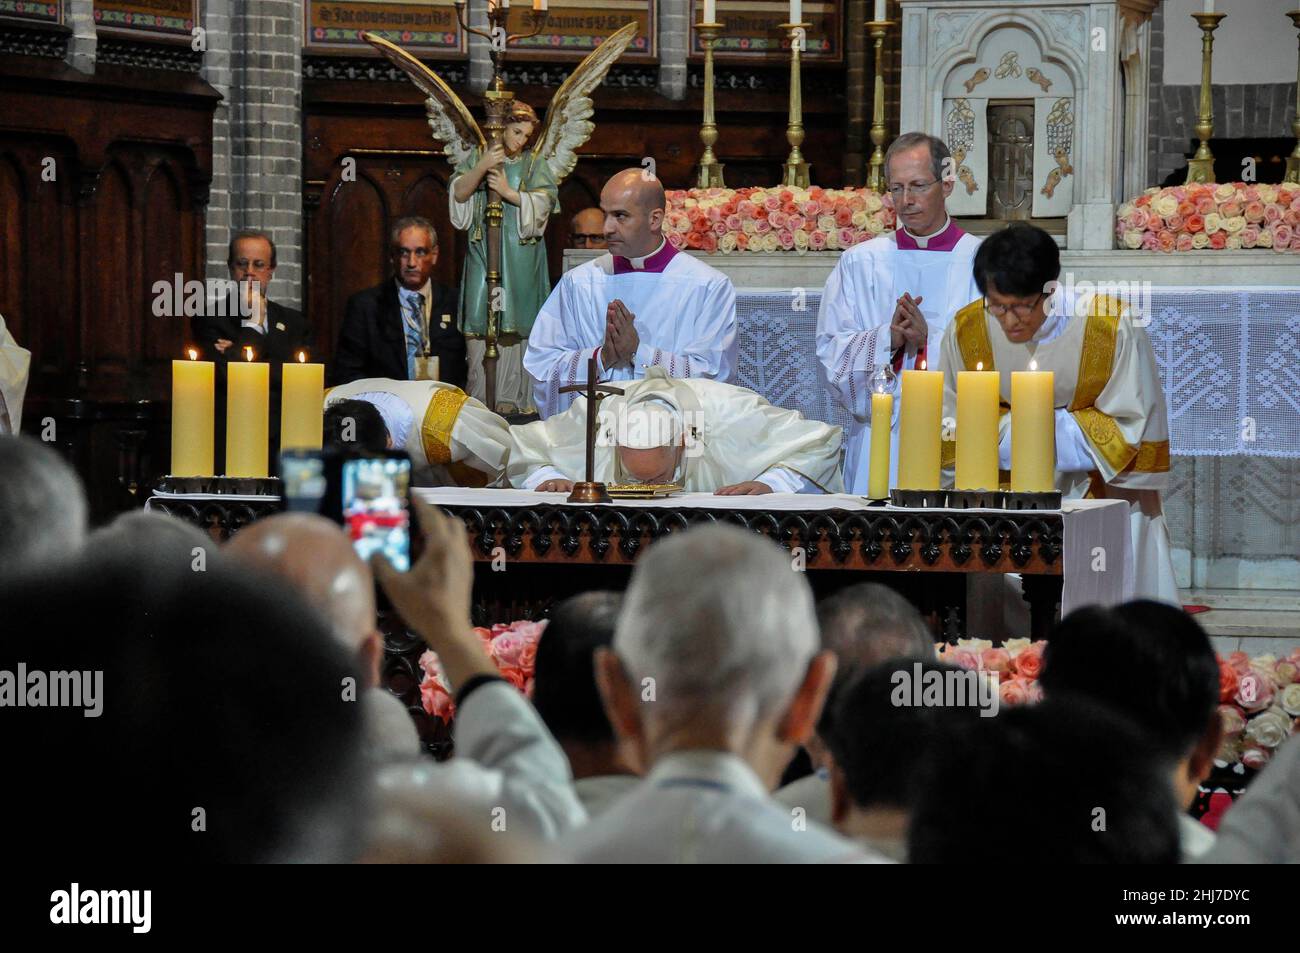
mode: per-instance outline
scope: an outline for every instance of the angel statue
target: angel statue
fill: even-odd
[[[541,123],[534,109],[501,89],[499,72],[486,96],[489,112],[487,137],[461,100],[432,70],[396,45],[367,32],[363,37],[403,70],[427,96],[427,113],[434,140],[440,141],[455,171],[449,186],[450,219],[454,227],[468,232],[469,244],[462,275],[458,325],[466,337],[469,362],[468,391],[502,413],[533,412],[533,383],[523,366],[523,356],[534,321],[550,290],[544,232],[550,215],[558,206],[558,186],[577,164],[577,151],[594,132],[592,93],[635,36],[636,23],[629,23],[611,35],[580,63],[557,90]]]

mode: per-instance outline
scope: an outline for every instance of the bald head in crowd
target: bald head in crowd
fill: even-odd
[[[365,680],[365,687],[377,686],[383,643],[377,628],[373,578],[369,567],[357,556],[345,533],[335,523],[314,514],[287,513],[256,521],[238,532],[225,547],[228,554],[257,568],[263,568],[289,581],[327,620],[336,639],[355,657],[357,668]]]
[[[604,231],[609,251],[613,254],[629,258],[639,258],[653,253],[663,241],[662,227],[666,205],[665,192],[660,180],[643,168],[631,168],[617,173],[608,180],[601,193],[600,206],[605,215]]]

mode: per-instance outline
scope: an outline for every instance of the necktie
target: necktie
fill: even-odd
[[[416,376],[416,357],[423,351],[423,295],[419,293],[412,293],[405,297],[407,306],[404,317],[404,324],[406,343],[408,371],[408,379],[414,380]]]

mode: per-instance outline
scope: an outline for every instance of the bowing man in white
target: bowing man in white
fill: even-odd
[[[954,186],[949,149],[940,139],[919,133],[907,133],[894,141],[885,155],[884,170],[900,225],[895,232],[878,236],[844,252],[824,287],[818,318],[817,351],[832,395],[853,417],[846,448],[845,481],[849,493],[866,494],[870,447],[871,419],[870,380],[878,368],[892,364],[895,371],[926,365],[935,370],[939,340],[956,310],[979,296],[970,269],[979,240],[959,229],[946,213],[945,201]],[[898,400],[892,423],[891,486],[895,483],[898,457]]]
[[[366,378],[328,389],[325,396],[325,410],[350,400],[360,400],[375,406],[383,420],[392,447],[406,450],[413,462],[412,484],[416,486],[484,486],[497,484],[503,475],[510,448],[509,423],[456,386],[439,381]]]
[[[710,380],[673,380],[660,367],[652,367],[644,379],[627,384],[623,395],[604,398],[599,405],[594,479],[617,483],[676,484],[688,491],[735,495],[842,492],[840,469],[841,429],[803,416],[796,411],[775,407],[749,389]],[[585,474],[587,400],[582,396],[570,409],[546,420],[510,427],[511,447],[506,476],[513,486],[545,492],[568,492]]]
[[[730,278],[670,245],[661,233],[666,199],[661,183],[642,169],[628,169],[613,176],[600,193],[609,252],[564,274],[537,315],[523,363],[536,382],[535,402],[543,419],[565,410],[574,401],[573,393],[559,393],[563,386],[586,382],[589,358],[595,353],[602,380],[619,381],[641,378],[649,366],[661,366],[674,378],[710,378],[728,382],[734,374],[737,356],[735,294]]]
[[[655,542],[635,566],[611,647],[596,651],[596,678],[611,725],[645,777],[600,815],[561,842],[578,861],[601,863],[736,863],[872,861],[881,859],[775,802],[770,795],[797,746],[811,735],[835,670],[834,654],[819,648],[811,591],[803,573],[791,571],[788,553],[759,534],[730,526],[709,524]]]
[[[1127,500],[1130,506],[1135,597],[1181,605],[1174,574],[1168,528],[1162,511],[1161,492],[1168,485],[1169,435],[1165,397],[1147,332],[1134,324],[1127,307],[1115,298],[1059,286],[1060,254],[1054,238],[1030,225],[1013,225],[985,239],[975,259],[974,275],[983,296],[960,310],[943,338],[944,415],[956,419],[956,374],[963,370],[998,370],[1004,411],[1000,424],[1000,467],[1009,471],[1011,454],[1011,372],[1030,370],[1054,372],[1056,482],[1065,499],[1085,497]],[[945,443],[944,465],[951,468],[956,444]]]

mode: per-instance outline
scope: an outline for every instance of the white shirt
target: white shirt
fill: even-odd
[[[892,362],[891,322],[898,298],[905,292],[923,298],[920,308],[928,326],[927,369],[937,370],[942,336],[958,310],[981,296],[973,279],[973,261],[980,240],[968,234],[962,235],[951,250],[899,248],[893,235],[887,233],[844,251],[824,288],[817,322],[817,351],[829,389],[836,401],[854,417],[845,449],[845,483],[849,493],[866,494],[869,468],[871,421],[870,379],[877,369]],[[895,389],[891,435],[891,485],[897,485],[899,397]],[[916,356],[905,353],[901,369],[912,369]],[[924,241],[943,234],[947,227]]]
[[[454,732],[456,748],[454,757],[444,764],[419,762],[415,768],[394,768],[401,775],[393,783],[418,784],[433,799],[446,799],[472,811],[480,810],[485,824],[503,819],[506,831],[551,840],[585,823],[586,814],[574,791],[568,760],[529,702],[510,684],[496,681],[475,689],[457,711]]]
[[[1204,856],[1214,847],[1216,840],[1215,833],[1205,825],[1184,813],[1180,813],[1178,818],[1180,841],[1180,851],[1183,863],[1191,863]]]
[[[638,786],[642,780],[639,776],[627,774],[595,776],[579,779],[574,782],[575,791],[590,818],[595,818],[603,814],[624,795]]]
[[[845,839],[814,824],[802,823],[773,799],[749,765],[731,753],[707,750],[672,753],[661,758],[647,777],[600,816],[563,842],[578,861],[597,863],[763,863],[885,862],[883,858],[867,853]]]
[[[1203,863],[1253,863],[1257,864],[1300,863],[1300,736],[1294,736],[1275,750],[1272,758],[1246,791],[1223,815],[1213,847],[1197,860]]]
[[[586,382],[588,361],[604,342],[607,306],[618,298],[634,316],[639,344],[630,366],[599,369],[603,380],[615,382],[641,378],[649,366],[663,366],[673,378],[708,378],[729,382],[734,375],[737,359],[735,292],[729,277],[685,253],[677,253],[661,272],[638,271],[635,266],[656,253],[632,261],[633,271],[615,275],[614,255],[607,253],[564,274],[537,315],[524,358],[524,366],[536,380],[535,399],[542,420],[568,408],[576,396],[572,393],[559,394],[560,387]]]

